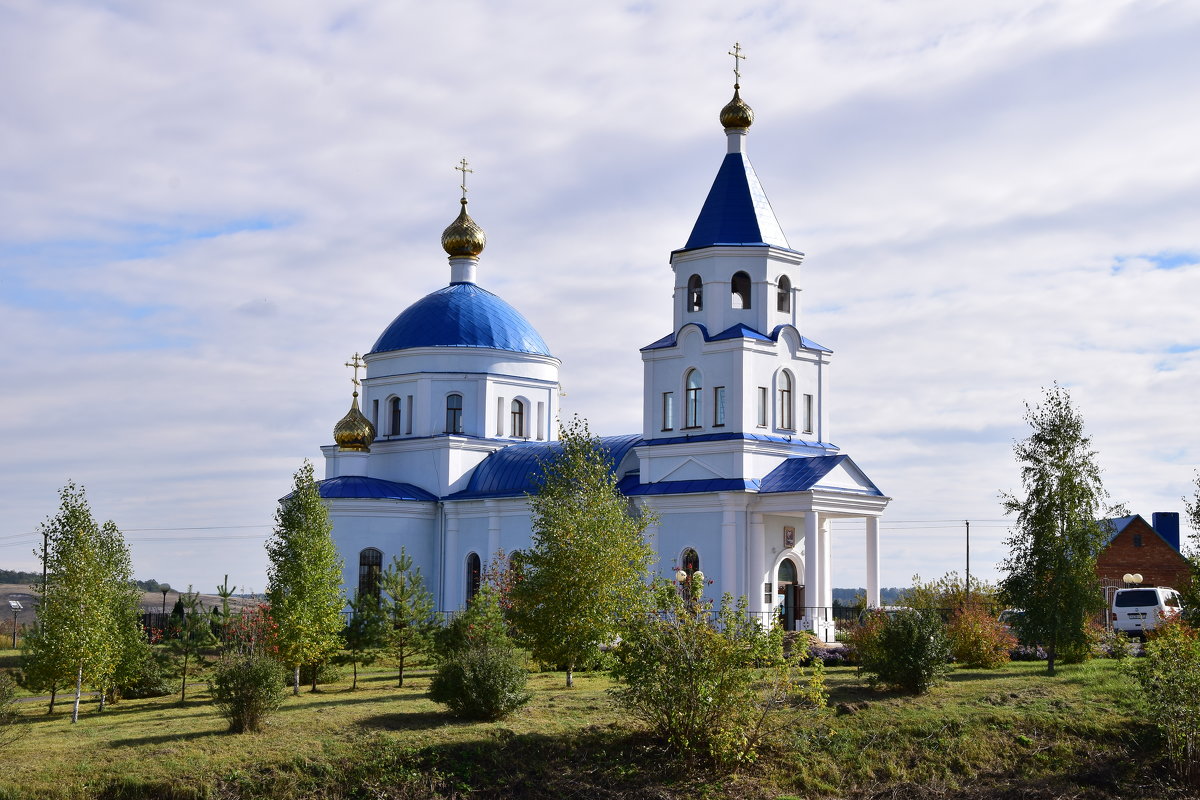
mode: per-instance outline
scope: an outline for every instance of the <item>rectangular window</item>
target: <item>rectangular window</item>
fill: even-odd
[[[814,398],[812,394],[803,394],[804,433],[813,433]]]
[[[372,405],[372,423],[375,427],[377,431],[378,428],[379,400],[374,398]]]
[[[664,392],[662,406],[662,430],[667,431],[673,430],[674,425],[673,418],[673,392]]]
[[[725,426],[726,408],[726,390],[724,386],[719,386],[714,388],[714,427]]]
[[[758,405],[757,408],[757,425],[760,427],[766,427],[768,423],[768,388],[759,386],[757,394]]]
[[[763,585],[763,603],[770,605],[774,603],[774,596],[772,582],[765,582]]]
[[[413,395],[408,395],[406,401],[406,410],[407,412],[405,433],[410,436],[413,432],[413,419],[414,399]]]

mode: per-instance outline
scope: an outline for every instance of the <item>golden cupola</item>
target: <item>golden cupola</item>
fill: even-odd
[[[376,436],[376,431],[374,426],[360,410],[357,391],[354,391],[351,409],[334,427],[334,438],[340,452],[370,452],[370,447]]]
[[[483,230],[470,216],[467,212],[467,201],[464,196],[460,201],[462,207],[458,216],[444,231],[442,235],[442,246],[450,257],[478,257],[485,247],[486,243],[486,237]]]
[[[740,86],[735,83],[734,94],[730,102],[724,106],[720,113],[720,121],[725,129],[747,129],[752,125],[754,117],[753,112],[749,105],[740,98]]]

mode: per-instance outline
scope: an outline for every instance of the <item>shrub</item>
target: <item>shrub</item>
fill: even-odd
[[[507,627],[495,591],[486,584],[473,599],[469,607],[435,635],[436,670],[430,685],[430,698],[449,707],[452,713],[463,718],[493,720],[505,716],[528,702],[530,696],[525,690],[527,674],[508,634]]]
[[[947,629],[952,654],[956,662],[972,668],[993,669],[1011,660],[1009,652],[1017,643],[1015,638],[998,619],[978,603],[968,603],[954,612]]]
[[[234,732],[251,732],[260,730],[266,718],[282,704],[286,691],[286,672],[280,664],[262,653],[252,652],[244,654],[230,654],[223,658],[214,669],[210,682],[210,692],[219,711],[230,723],[230,730]]]
[[[1065,664],[1076,664],[1090,660],[1098,649],[1105,636],[1105,628],[1094,621],[1088,621],[1084,626],[1082,639],[1059,644],[1057,655],[1058,662]]]
[[[1174,619],[1160,626],[1144,644],[1145,659],[1125,661],[1126,667],[1134,676],[1142,689],[1154,720],[1165,735],[1169,760],[1177,777],[1194,785],[1200,784],[1200,635],[1182,620]]]
[[[168,666],[152,652],[147,652],[127,677],[127,682],[117,687],[121,697],[132,699],[159,697],[173,694],[175,688]]]
[[[685,610],[677,594],[669,587],[658,595],[658,612],[634,618],[625,626],[612,675],[621,685],[609,691],[617,705],[631,716],[648,724],[655,736],[677,755],[726,767],[753,761],[759,746],[774,731],[769,718],[770,711],[801,699],[810,706],[823,706],[826,698],[822,673],[818,665],[805,683],[796,665],[808,657],[805,640],[793,639],[793,658],[785,662],[779,659],[762,680],[752,666],[757,657],[755,649],[744,646],[748,632],[736,626],[721,628],[714,624],[708,609]]]
[[[1132,656],[1135,651],[1131,638],[1117,629],[1109,629],[1103,635],[1095,648],[1095,654],[1100,657],[1121,660]]]
[[[1010,660],[1020,662],[1045,661],[1048,659],[1048,655],[1042,647],[1030,645],[1018,645],[1010,650]]]
[[[17,689],[17,683],[8,672],[0,672],[0,745],[8,744],[17,738],[17,732],[14,724],[16,720],[15,700]]]
[[[522,663],[513,647],[479,646],[458,651],[440,661],[430,684],[429,696],[433,701],[447,705],[452,713],[465,719],[492,720],[502,718],[527,703],[531,696],[525,690],[527,674]]]
[[[871,682],[918,694],[926,692],[949,672],[948,660],[950,649],[944,626],[936,613],[910,610],[891,614],[874,613],[862,627],[857,645],[861,664],[860,671],[870,675]]]
[[[301,665],[300,670],[300,684],[305,685],[326,685],[339,682],[345,677],[345,669],[340,665],[330,660],[319,664]],[[284,677],[285,684],[289,687],[293,686],[294,676],[289,674]]]

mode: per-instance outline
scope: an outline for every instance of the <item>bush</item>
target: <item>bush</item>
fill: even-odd
[[[1048,655],[1042,647],[1030,645],[1018,645],[1010,650],[1009,656],[1012,661],[1021,662],[1044,661],[1048,660]]]
[[[1169,760],[1177,777],[1193,785],[1200,785],[1200,635],[1182,620],[1174,619],[1160,626],[1144,644],[1146,658],[1125,663],[1142,688],[1151,715],[1165,735]]]
[[[1010,650],[1016,646],[1016,639],[995,617],[979,603],[968,603],[954,612],[947,629],[952,654],[956,662],[972,668],[995,669],[1010,660]]]
[[[314,670],[316,674],[316,685],[327,685],[341,681],[345,675],[345,670],[338,664],[330,661],[319,664],[302,665],[300,669],[300,685],[313,685]],[[293,686],[293,675],[286,674],[284,681],[289,688]]]
[[[251,652],[247,654],[230,655],[223,658],[213,671],[210,681],[210,692],[219,711],[229,722],[231,731],[239,733],[260,730],[266,718],[282,704],[286,691],[286,671],[279,663],[263,654]]]
[[[772,710],[800,700],[811,706],[825,705],[823,674],[819,665],[804,683],[796,666],[808,657],[804,639],[792,639],[792,658],[786,662],[779,658],[762,680],[752,666],[760,656],[771,657],[775,647],[746,647],[750,632],[738,626],[719,628],[706,608],[696,612],[685,610],[677,594],[669,587],[658,596],[658,613],[637,617],[625,626],[612,675],[622,685],[609,691],[617,705],[631,716],[646,723],[667,748],[684,758],[729,767],[754,760],[759,746],[774,731],[768,715]],[[754,636],[770,636],[781,643],[782,637],[764,631]]]
[[[494,720],[504,717],[527,703],[531,696],[525,691],[527,672],[513,647],[479,646],[460,650],[441,660],[431,681],[429,695],[433,701],[447,705],[456,716],[476,720]]]
[[[1110,629],[1105,632],[1095,648],[1095,655],[1100,657],[1121,660],[1132,656],[1135,651],[1133,643],[1130,637],[1117,629]]]
[[[15,708],[15,699],[17,691],[17,682],[6,672],[0,672],[0,745],[8,744],[17,738],[17,732],[15,728],[15,723],[17,715]]]
[[[861,628],[855,642],[861,663],[860,671],[869,674],[871,682],[918,694],[926,692],[934,685],[942,680],[949,669],[947,661],[950,655],[950,648],[944,625],[936,613],[910,610],[891,614],[873,613]]]
[[[117,687],[122,698],[139,699],[166,696],[174,693],[176,686],[171,678],[169,668],[151,652],[147,652],[128,677],[126,682]]]

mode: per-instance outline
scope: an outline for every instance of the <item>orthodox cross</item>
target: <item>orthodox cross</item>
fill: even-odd
[[[740,83],[740,66],[739,61],[747,58],[743,55],[741,53],[740,43],[735,42],[734,49],[728,52],[728,55],[733,56],[735,60],[734,63],[735,83]]]
[[[352,382],[356,389],[361,384],[357,376],[359,368],[365,368],[365,363],[359,354],[355,353],[350,362],[346,362],[345,366],[353,368],[353,375]]]
[[[468,168],[468,160],[464,157],[455,169],[462,172],[462,182],[460,186],[462,193],[462,198],[465,202],[467,192],[466,179],[467,173],[473,173],[473,170]]]

